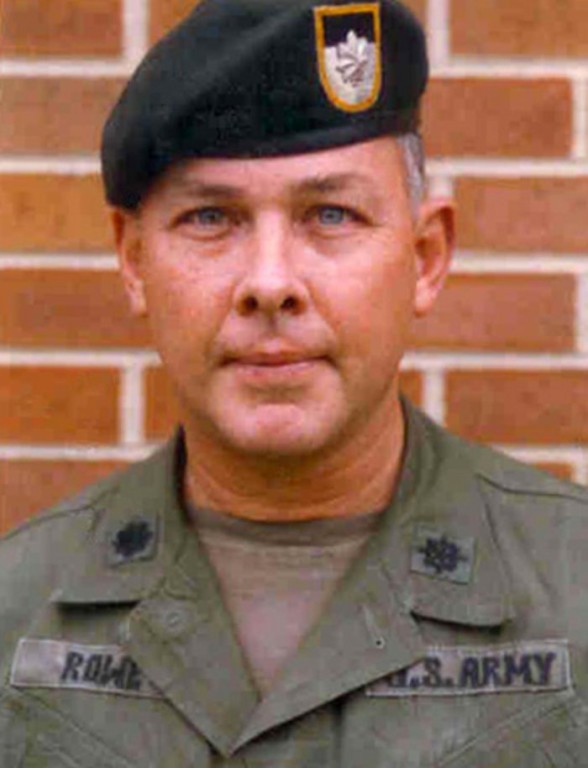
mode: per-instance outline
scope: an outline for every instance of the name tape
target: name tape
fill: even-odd
[[[84,690],[104,693],[151,698],[162,698],[162,694],[146,679],[139,667],[123,649],[117,646],[98,646],[77,644],[61,641],[30,639],[20,639],[13,662],[11,673],[11,685],[15,687],[37,687]]]
[[[371,684],[366,689],[367,696],[376,697],[443,696],[559,690],[571,687],[571,677],[569,652],[566,640],[550,640],[546,641],[527,641],[514,644],[486,647],[431,647],[424,658],[412,666],[394,673]]]

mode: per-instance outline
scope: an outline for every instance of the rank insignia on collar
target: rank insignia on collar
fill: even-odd
[[[134,518],[119,529],[111,533],[108,540],[108,564],[114,566],[136,561],[150,559],[154,555],[157,542],[156,532],[151,522],[140,518]]]
[[[350,112],[365,111],[375,104],[379,96],[382,82],[380,3],[359,3],[339,6],[323,6],[315,8],[315,29],[318,64],[321,83],[326,94],[332,104],[343,111]]]
[[[456,537],[424,525],[418,525],[415,529],[413,538],[411,558],[411,571],[436,578],[450,581],[461,584],[466,584],[470,582],[474,563],[475,542],[473,538],[464,538]]]

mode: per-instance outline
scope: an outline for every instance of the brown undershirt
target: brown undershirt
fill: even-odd
[[[217,574],[225,603],[232,617],[238,638],[248,662],[254,679],[261,693],[266,693],[283,665],[295,652],[301,640],[318,618],[345,572],[369,538],[380,518],[380,512],[349,518],[292,523],[253,522],[214,512],[192,509],[190,514],[207,555]]]

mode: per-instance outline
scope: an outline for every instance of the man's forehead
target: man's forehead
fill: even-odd
[[[239,197],[246,195],[257,186],[277,188],[288,194],[315,194],[354,191],[366,194],[377,187],[380,176],[388,188],[395,175],[401,182],[403,166],[398,146],[393,137],[384,137],[347,147],[312,153],[276,158],[236,159],[195,159],[183,161],[172,166],[155,185],[152,194],[160,192],[175,196],[222,198]]]

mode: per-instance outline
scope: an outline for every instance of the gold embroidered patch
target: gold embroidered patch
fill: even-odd
[[[380,94],[382,82],[380,3],[360,3],[340,6],[321,6],[314,9],[316,46],[320,81],[327,96],[333,105],[346,112],[358,112],[367,110],[374,105]]]

